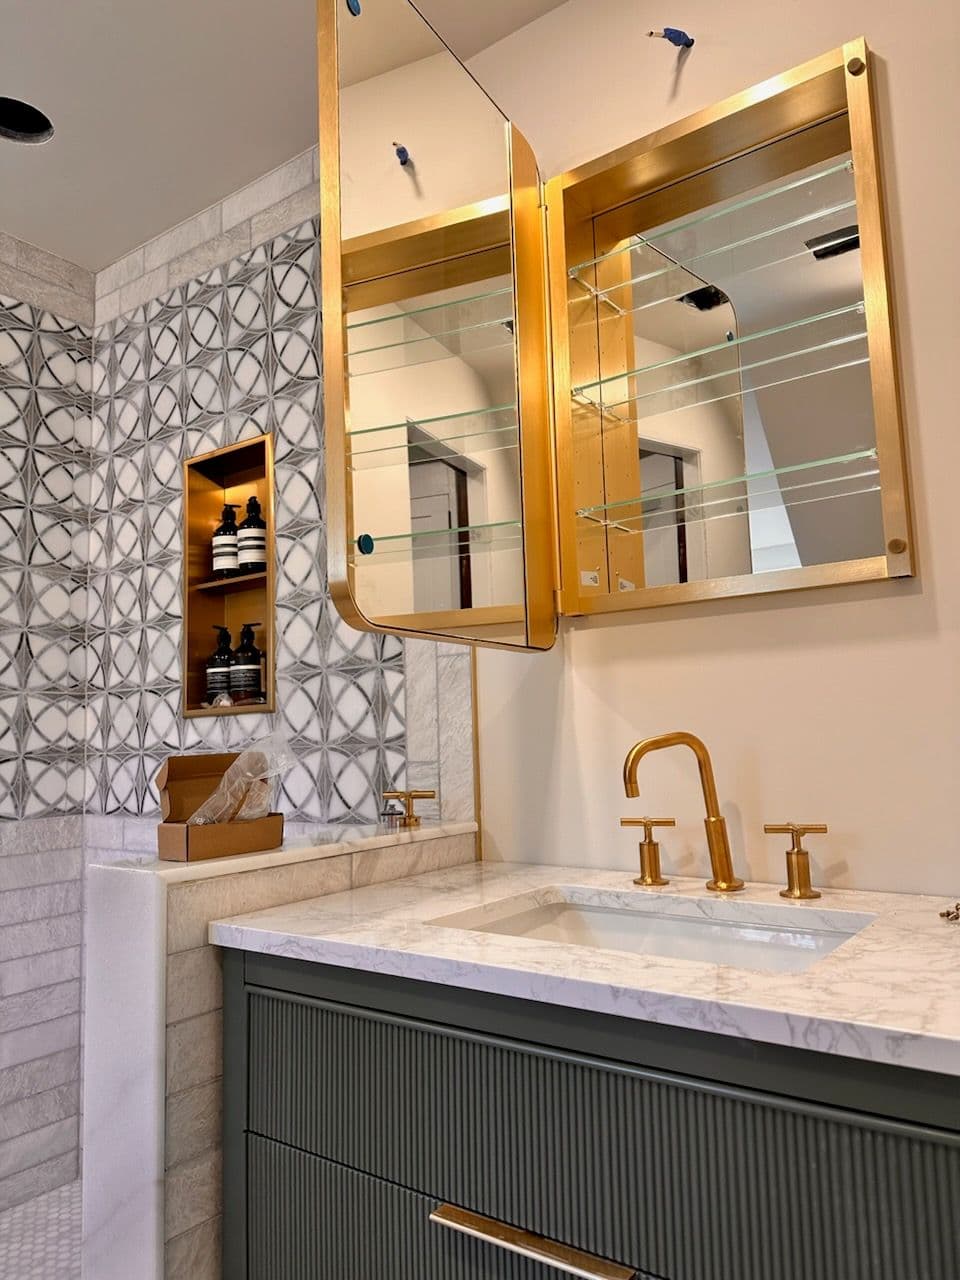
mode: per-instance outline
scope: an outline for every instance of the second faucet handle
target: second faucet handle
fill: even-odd
[[[400,800],[404,805],[404,814],[400,821],[400,826],[404,829],[415,829],[421,826],[421,817],[414,812],[414,801],[422,799],[436,799],[436,790],[411,790],[407,791],[385,791],[382,796],[386,800]]]
[[[786,852],[788,883],[787,888],[780,891],[780,896],[795,900],[805,900],[821,898],[820,892],[812,888],[809,864],[809,851],[802,847],[802,837],[808,834],[828,834],[827,824],[806,824],[785,823],[781,824],[764,824],[765,834],[789,834],[792,838],[791,846]]]
[[[662,886],[668,884],[669,880],[663,877],[661,872],[659,843],[653,839],[653,829],[657,827],[676,827],[676,820],[672,818],[621,818],[620,823],[621,827],[643,827],[643,839],[640,845],[641,875],[635,879],[633,883],[646,887]]]

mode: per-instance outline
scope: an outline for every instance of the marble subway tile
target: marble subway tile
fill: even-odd
[[[312,151],[306,151],[227,197],[223,202],[223,225],[226,230],[277,204],[289,196],[312,183],[314,179]]]
[[[221,1280],[222,1270],[222,1219],[218,1216],[166,1242],[165,1250],[165,1280]]]
[[[83,825],[84,846],[103,850],[123,848],[124,820],[122,816],[89,814],[84,817]]]
[[[68,1049],[51,1054],[46,1057],[29,1061],[0,1071],[0,1106],[45,1092],[63,1085],[79,1080],[80,1068],[80,1048],[76,1045]]]
[[[109,266],[97,273],[95,280],[95,292],[98,299],[105,295],[117,292],[124,286],[129,284],[141,277],[145,273],[144,252],[142,246],[119,259]]]
[[[0,1143],[67,1118],[79,1115],[80,1107],[79,1081],[75,1081],[23,1099],[0,1106]]]
[[[0,892],[0,926],[14,924],[46,917],[64,915],[81,910],[81,880],[68,881]]]
[[[218,1216],[222,1210],[222,1157],[220,1151],[213,1151],[168,1171],[165,1186],[165,1240],[170,1240]]]
[[[120,291],[120,311],[123,315],[165,293],[168,287],[168,268],[165,264],[121,286]]]
[[[220,234],[222,228],[221,207],[218,203],[190,218],[143,245],[145,271],[148,272],[173,260]]]
[[[56,1053],[65,1049],[78,1047],[80,1040],[80,1020],[77,1014],[49,1020],[40,1024],[0,1034],[0,1069],[15,1066]]]
[[[0,231],[0,262],[15,268],[17,262],[18,242],[14,237]]]
[[[157,852],[157,828],[160,817],[151,817],[147,818],[126,816],[123,820],[122,839],[122,847],[125,853],[132,854],[144,852],[156,856]]]
[[[219,1146],[221,1141],[222,1105],[222,1085],[220,1079],[168,1096],[166,1103],[165,1153],[166,1168],[170,1168],[195,1159]]]
[[[21,271],[68,290],[81,296],[92,300],[94,296],[94,275],[88,270],[26,242],[19,240],[17,248],[17,260],[16,264]]]
[[[62,950],[0,963],[0,997],[5,998],[20,992],[26,992],[68,982],[80,976],[82,956],[80,946],[75,946]]]
[[[78,1115],[72,1116],[4,1141],[0,1141],[0,1183],[12,1175],[67,1153],[76,1148],[78,1140]]]
[[[438,700],[440,784],[443,820],[468,821],[474,819],[475,791],[473,740],[473,695],[470,663],[459,658],[441,656],[438,660]]]
[[[461,835],[381,849],[359,850],[353,854],[354,868],[353,887],[357,888],[412,876],[474,861],[476,854],[475,835]]]
[[[315,181],[302,189],[293,193],[278,203],[252,216],[250,220],[251,230],[251,248],[262,244],[310,219],[318,217],[319,211],[319,188]]]
[[[251,247],[249,221],[227,227],[222,233],[176,258],[168,264],[169,282],[171,287],[205,273],[248,251]]]
[[[82,915],[78,913],[30,921],[17,925],[7,925],[0,929],[0,962],[61,950],[80,945],[82,941]]]
[[[216,1080],[222,1075],[222,1012],[216,1011],[169,1026],[166,1033],[166,1091],[168,1095]],[[0,1038],[0,1054],[2,1054],[2,1038]]]
[[[404,646],[407,752],[409,760],[421,762],[436,761],[438,753],[437,688],[437,645],[432,641],[406,640]]]
[[[222,971],[222,954],[220,949],[207,945],[188,951],[180,952],[167,956],[166,989],[167,995],[166,1016],[168,1025],[222,1008],[223,1000]]]
[[[38,988],[0,998],[0,1033],[36,1025],[53,1019],[80,1012],[80,981],[77,979],[66,983]]]
[[[0,858],[0,891],[5,891],[61,882],[80,878],[82,866],[82,854],[80,849],[59,850],[48,852],[14,855]]]
[[[58,1156],[0,1181],[0,1211],[22,1203],[46,1192],[76,1180],[79,1170],[79,1152],[75,1149],[65,1154]]]
[[[28,274],[15,267],[0,262],[0,294],[23,301],[52,313],[63,319],[91,327],[94,321],[94,307],[93,300],[56,284],[50,283]]]
[[[95,323],[98,327],[118,318],[120,314],[120,292],[118,288],[110,293],[97,297],[95,304]]]
[[[349,853],[315,862],[271,868],[170,887],[167,897],[167,949],[170,954],[206,945],[208,923],[215,919],[294,901],[340,892],[351,887],[351,862]]]
[[[83,821],[80,814],[17,820],[0,824],[0,855],[18,855],[59,850],[70,850],[79,848],[83,840]]]

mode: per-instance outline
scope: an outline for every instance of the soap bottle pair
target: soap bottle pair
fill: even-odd
[[[245,574],[265,571],[267,567],[266,550],[266,526],[258,499],[253,495],[247,502],[247,515],[241,524],[237,526],[235,513],[237,504],[224,504],[220,523],[214,532],[212,540],[213,562],[213,577],[224,578]]]
[[[233,651],[231,634],[227,626],[215,625],[218,635],[217,647],[206,663],[206,701],[212,708],[263,702],[263,653],[256,646],[254,640],[255,629],[261,623],[245,623],[241,629],[240,645]]]

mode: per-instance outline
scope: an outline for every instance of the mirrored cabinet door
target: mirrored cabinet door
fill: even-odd
[[[558,366],[558,415],[567,472],[561,475],[565,608],[571,612],[633,608],[705,598],[909,575],[912,561],[866,48],[858,42],[611,157],[550,185],[553,242],[564,249],[554,267],[554,321],[570,356]]]
[[[319,0],[322,198],[321,235],[330,588],[340,612],[355,627],[520,647],[548,648],[554,641],[555,539],[552,500],[545,250],[537,168],[531,149],[408,0],[365,0],[358,6]]]

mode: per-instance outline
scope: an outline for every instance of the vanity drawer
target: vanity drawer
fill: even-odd
[[[574,1055],[317,1000],[254,989],[249,991],[247,1129],[430,1197],[672,1280],[948,1280],[960,1255],[960,1140],[957,1136],[848,1111]]]
[[[597,1280],[656,1280],[597,1260],[579,1259],[584,1268],[576,1273],[535,1262],[492,1243],[468,1236],[430,1220],[439,1205],[429,1198],[266,1139],[250,1136],[247,1141],[247,1172],[249,1192],[248,1273],[252,1280],[559,1280],[572,1274],[595,1276]]]

